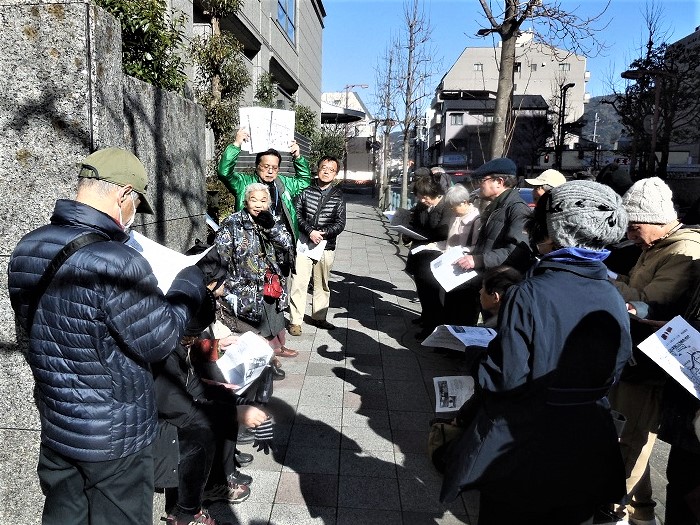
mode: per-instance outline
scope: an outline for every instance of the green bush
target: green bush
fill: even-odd
[[[186,84],[187,78],[184,72],[184,62],[180,54],[184,51],[184,15],[168,14],[166,1],[160,0],[146,0],[138,2],[130,0],[96,0],[96,4],[115,16],[120,22],[122,29],[122,65],[125,73],[155,86],[177,92],[181,91]]]

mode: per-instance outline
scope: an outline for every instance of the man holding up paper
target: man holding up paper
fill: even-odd
[[[325,156],[318,162],[318,177],[315,184],[304,190],[297,198],[295,202],[296,213],[299,221],[300,236],[297,246],[296,270],[290,285],[290,318],[289,333],[294,336],[299,336],[302,332],[301,326],[306,306],[307,290],[310,278],[313,274],[312,323],[317,327],[330,330],[336,327],[326,319],[330,298],[329,279],[331,267],[333,263],[337,236],[343,231],[346,221],[346,207],[342,192],[333,182],[339,170],[339,161],[335,157]]]
[[[279,152],[273,149],[257,153],[256,158],[256,173],[252,174],[234,171],[241,148],[242,143],[250,139],[248,131],[244,129],[239,129],[233,143],[228,145],[223,153],[218,166],[218,176],[228,190],[236,196],[236,212],[244,208],[244,189],[251,183],[260,182],[268,185],[271,197],[270,210],[275,216],[282,219],[294,240],[298,239],[299,233],[298,223],[295,209],[292,200],[311,184],[311,175],[308,161],[300,155],[300,150],[298,145],[294,140],[290,146],[290,152],[294,161],[295,176],[278,174],[282,158]]]

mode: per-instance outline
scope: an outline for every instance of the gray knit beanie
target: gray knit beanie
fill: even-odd
[[[578,180],[565,183],[551,190],[551,200],[547,209],[547,228],[550,237],[558,247],[578,247],[599,250],[622,239],[626,232],[628,222],[627,215],[621,204],[621,197],[609,187],[592,181]]]
[[[640,180],[633,184],[623,197],[622,202],[630,221],[634,223],[657,224],[667,224],[677,220],[677,213],[674,207],[672,191],[664,181],[657,177],[653,177]]]

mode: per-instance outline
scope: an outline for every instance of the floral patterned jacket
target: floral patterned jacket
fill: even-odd
[[[246,209],[234,213],[224,220],[216,235],[215,246],[228,265],[228,273],[224,298],[235,314],[245,320],[256,324],[261,320],[263,309],[263,288],[265,272],[268,268],[279,276],[284,293],[277,301],[277,311],[283,311],[287,306],[286,279],[282,276],[275,252],[282,253],[292,249],[291,236],[282,221],[278,220],[272,228],[267,230],[255,223]]]

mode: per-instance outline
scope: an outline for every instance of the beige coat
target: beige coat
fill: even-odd
[[[697,285],[700,274],[700,230],[685,228],[673,233],[650,248],[644,251],[628,276],[619,276],[613,283],[627,302],[638,301],[660,305],[672,312],[678,314],[683,312],[693,291]]]

